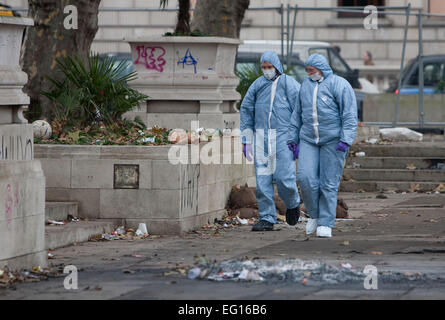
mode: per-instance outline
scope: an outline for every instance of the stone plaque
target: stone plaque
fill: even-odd
[[[139,189],[139,165],[114,164],[114,189]]]

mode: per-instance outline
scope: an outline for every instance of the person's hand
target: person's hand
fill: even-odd
[[[346,153],[348,150],[350,146],[347,144],[341,141],[340,141],[337,146],[336,150],[339,151]]]
[[[243,153],[245,157],[248,161],[252,161],[253,159],[253,152],[252,145],[249,145],[243,144]]]
[[[300,145],[293,142],[292,142],[288,144],[288,148],[293,152],[293,159],[294,161],[298,159],[299,157]]]

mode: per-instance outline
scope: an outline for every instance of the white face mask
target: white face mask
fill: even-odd
[[[318,81],[322,79],[322,75],[321,74],[317,72],[318,73],[315,73],[309,76],[310,77],[312,81]]]
[[[264,69],[262,70],[264,75],[268,80],[272,80],[276,75],[276,73],[275,69],[271,69],[267,70]]]

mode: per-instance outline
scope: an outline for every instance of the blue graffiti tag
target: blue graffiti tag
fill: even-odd
[[[192,55],[189,49],[187,49],[187,50],[184,57],[179,59],[179,60],[177,63],[177,65],[183,64],[183,69],[186,65],[189,66],[193,65],[194,67],[194,73],[196,74],[197,72],[196,67],[198,62],[197,61]]]

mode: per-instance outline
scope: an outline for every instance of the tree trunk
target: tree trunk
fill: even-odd
[[[195,8],[194,17],[192,24],[192,29],[200,31],[211,36],[217,36],[235,38],[239,38],[240,34],[241,25],[245,12],[250,4],[250,0],[198,0]]]
[[[179,0],[179,2],[178,21],[175,30],[175,34],[189,34],[190,32],[190,0]]]
[[[100,0],[29,0],[29,17],[33,18],[36,26],[28,28],[22,58],[23,68],[30,78],[24,91],[32,98],[28,116],[32,120],[41,117],[48,117],[50,113],[50,102],[39,93],[43,90],[48,90],[52,85],[45,79],[45,75],[60,80],[62,75],[56,71],[56,58],[68,55],[79,55],[85,62],[89,55],[92,42],[98,29],[98,11]],[[69,5],[74,5],[78,11],[78,29],[68,29],[64,28],[64,21],[71,13],[64,13],[64,8]]]

